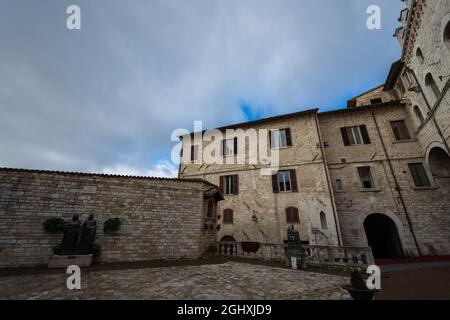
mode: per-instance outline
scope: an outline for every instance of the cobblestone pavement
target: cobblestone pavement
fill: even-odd
[[[81,290],[67,290],[66,285],[66,280],[69,275],[65,273],[0,277],[0,299],[182,299],[332,299],[349,299],[348,294],[339,286],[350,280],[341,276],[301,271],[243,263],[229,262],[222,264],[191,266],[99,271],[82,271],[81,278]]]

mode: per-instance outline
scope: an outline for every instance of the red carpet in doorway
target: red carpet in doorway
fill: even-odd
[[[406,259],[375,259],[376,266],[377,265],[384,265],[397,264],[414,263],[433,262],[446,261],[450,261],[450,255],[445,255],[447,256],[427,256],[414,258]]]

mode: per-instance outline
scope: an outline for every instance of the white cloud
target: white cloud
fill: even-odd
[[[167,161],[160,161],[159,163],[153,166],[147,167],[136,167],[124,164],[117,164],[113,166],[100,169],[100,173],[109,174],[123,175],[136,176],[155,177],[170,178],[177,178],[178,168],[174,165]]]

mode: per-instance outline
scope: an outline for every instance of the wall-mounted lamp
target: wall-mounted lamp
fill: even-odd
[[[259,220],[258,219],[256,215],[256,211],[254,209],[253,211],[252,219],[255,223]]]

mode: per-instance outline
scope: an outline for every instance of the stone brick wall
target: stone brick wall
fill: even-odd
[[[78,213],[83,221],[90,214],[94,214],[98,225],[96,242],[103,246],[100,261],[105,262],[165,259],[198,258],[203,254],[205,249],[216,236],[215,219],[205,220],[205,192],[214,193],[215,186],[199,181],[186,181],[170,179],[160,179],[82,174],[57,173],[37,171],[0,169],[0,267],[13,267],[46,264],[53,248],[63,236],[47,234],[42,227],[42,222],[48,218],[59,217],[70,219],[73,214]],[[122,222],[121,229],[115,234],[103,234],[103,221],[118,216]],[[205,223],[213,226],[204,231]]]

